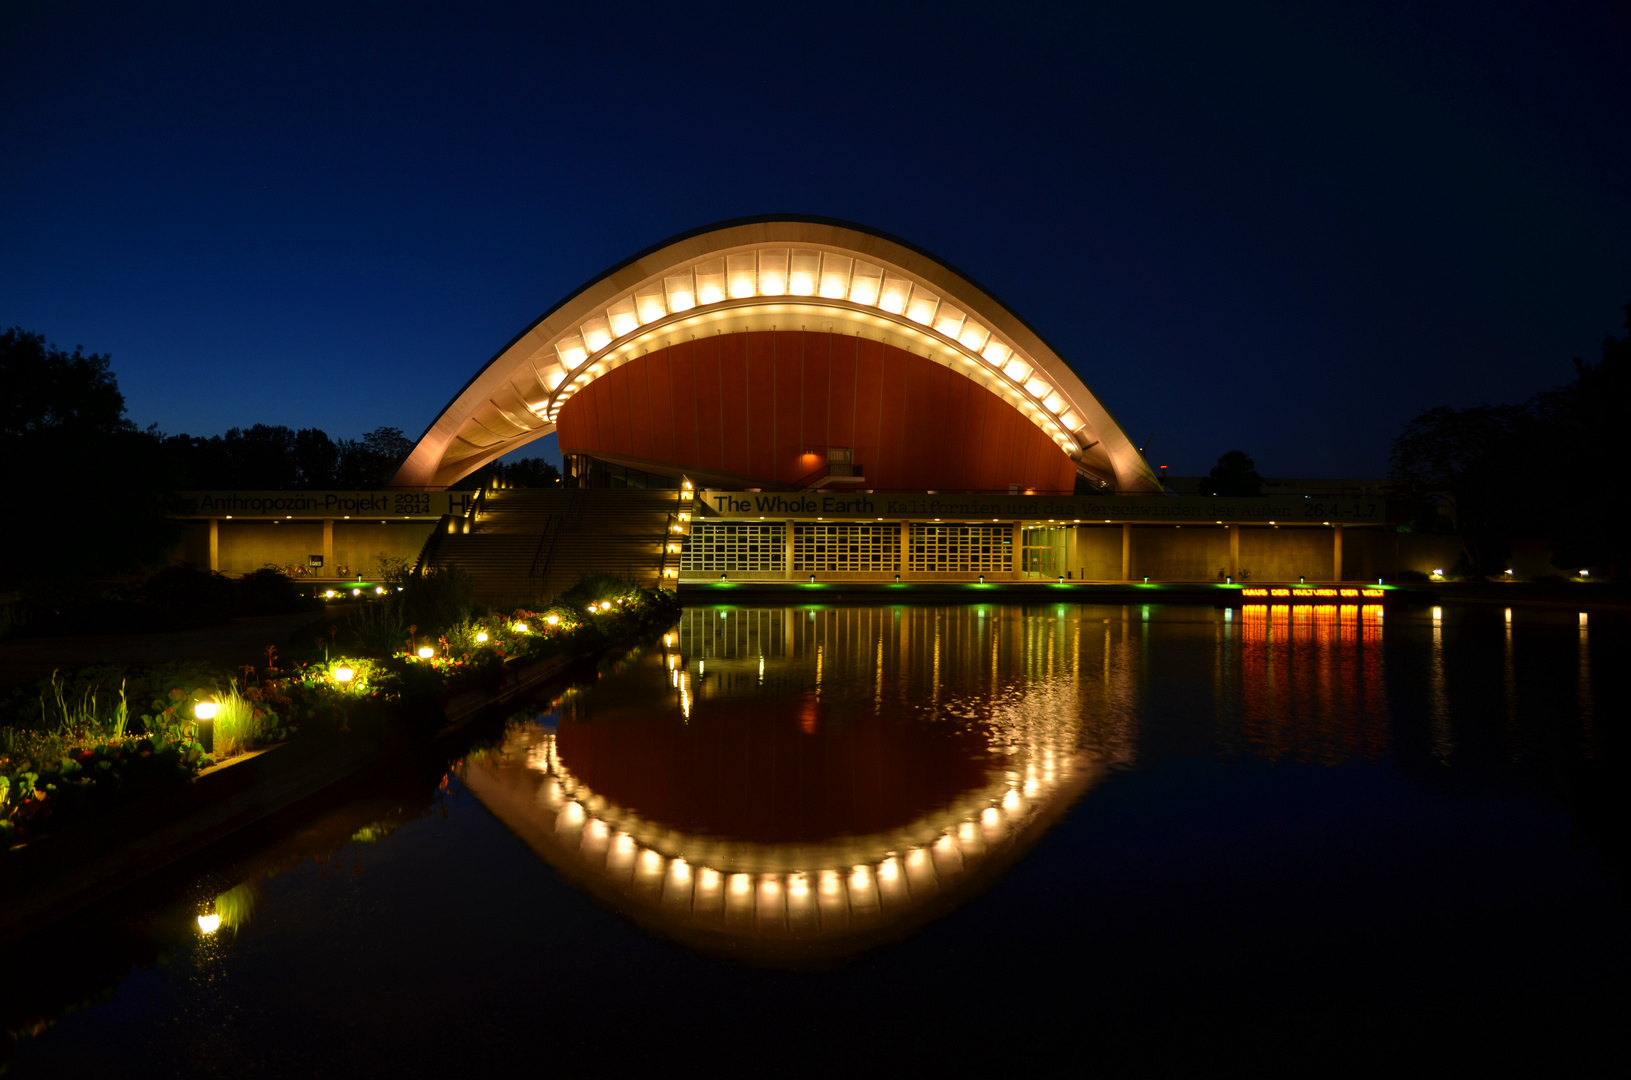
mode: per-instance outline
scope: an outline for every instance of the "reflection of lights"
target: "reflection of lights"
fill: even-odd
[[[586,831],[590,838],[594,840],[599,840],[604,838],[607,833],[607,828],[604,822],[597,818],[592,818],[588,823],[586,827]]]
[[[868,889],[870,884],[870,875],[869,868],[865,865],[856,865],[853,869],[850,881],[851,889],[855,891],[864,891]]]
[[[981,822],[986,828],[994,827],[1000,823],[1000,815],[996,808],[992,807],[988,807],[981,813]]]
[[[761,890],[766,897],[773,897],[779,895],[780,889],[779,883],[775,875],[771,874],[766,874],[762,876],[761,886]]]
[[[941,836],[934,845],[936,850],[944,854],[948,854],[956,850],[956,841],[949,832]]]
[[[745,896],[751,891],[751,880],[749,875],[744,873],[737,873],[730,876],[730,892],[736,896]]]
[[[219,928],[221,921],[219,914],[215,913],[197,915],[197,923],[201,932],[205,934],[212,934]]]
[[[958,835],[960,840],[967,842],[972,842],[975,838],[975,826],[973,822],[969,821],[965,821],[959,827]]]
[[[670,872],[675,881],[682,883],[690,879],[690,867],[682,857],[676,857],[671,864]]]
[[[1002,804],[1004,809],[1011,813],[1016,813],[1019,809],[1021,804],[1021,800],[1018,792],[1013,789],[1009,789],[1005,795]]]
[[[698,887],[706,892],[719,888],[720,874],[712,868],[704,867],[698,872]]]
[[[908,868],[915,869],[920,868],[926,864],[927,856],[925,849],[921,848],[914,848],[907,854],[906,863]]]
[[[899,865],[897,859],[892,856],[883,861],[878,868],[878,877],[880,881],[887,883],[893,883],[899,877]]]
[[[837,894],[840,887],[839,876],[835,870],[824,870],[821,876],[821,890],[824,895],[832,896]]]
[[[563,812],[568,823],[575,825],[583,821],[585,812],[581,804],[575,801],[571,801],[564,807]]]
[[[634,841],[627,833],[619,833],[615,839],[614,844],[614,851],[620,856],[626,856],[632,853],[634,846]]]
[[[650,875],[660,872],[662,864],[662,856],[654,850],[648,849],[641,854],[641,869]]]
[[[803,873],[791,873],[788,879],[788,891],[791,897],[799,900],[808,895],[808,883],[806,877]]]

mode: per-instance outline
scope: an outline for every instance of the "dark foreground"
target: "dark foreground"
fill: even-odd
[[[1552,1069],[1623,1057],[1625,906],[1623,621],[1494,609],[1389,611],[1382,622],[1344,613],[1043,605],[1021,607],[689,609],[670,643],[655,642],[584,692],[543,698],[509,731],[482,732],[458,759],[400,759],[330,804],[306,808],[7,957],[5,1022],[17,1035],[13,1075],[398,1075],[566,1067],[872,1072],[891,1067],[1198,1061],[1213,1068],[1281,1058],[1322,1074],[1361,1061],[1533,1062]],[[745,874],[744,909],[707,909],[700,880],[710,860]],[[886,863],[907,867],[919,850],[940,874],[889,893]],[[835,867],[841,903],[800,915],[795,894],[808,882],[812,906]],[[682,862],[687,879],[683,910],[669,901]]]

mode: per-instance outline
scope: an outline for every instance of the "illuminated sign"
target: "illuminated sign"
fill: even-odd
[[[1242,597],[1253,599],[1268,599],[1293,602],[1310,601],[1381,599],[1385,597],[1385,590],[1374,587],[1244,587],[1239,590]]]

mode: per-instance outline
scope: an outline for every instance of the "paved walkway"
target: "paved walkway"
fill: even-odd
[[[150,665],[180,660],[201,660],[232,668],[249,663],[264,666],[266,646],[281,646],[305,625],[339,614],[298,613],[235,619],[231,623],[179,631],[144,634],[97,635],[20,639],[0,642],[0,686],[15,686],[49,675],[52,670],[96,664]]]

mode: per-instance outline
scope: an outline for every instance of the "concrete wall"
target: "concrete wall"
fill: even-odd
[[[1117,581],[1121,580],[1122,525],[1081,525],[1074,528],[1074,556],[1071,568],[1076,579],[1091,581]]]
[[[1241,526],[1240,531],[1239,567],[1244,580],[1263,581],[1295,581],[1300,577],[1325,581],[1332,580],[1334,557],[1334,530],[1327,528],[1304,528],[1261,526]]]
[[[305,566],[309,555],[324,555],[322,521],[303,521],[219,520],[218,571],[236,576],[259,569],[268,564]],[[333,557],[315,577],[335,577],[339,567],[349,567],[350,574],[374,575],[380,553],[413,562],[436,523],[421,521],[379,523],[340,520],[333,523]],[[189,520],[182,523],[182,535],[169,560],[173,564],[189,563],[201,569],[209,568],[209,521]]]

